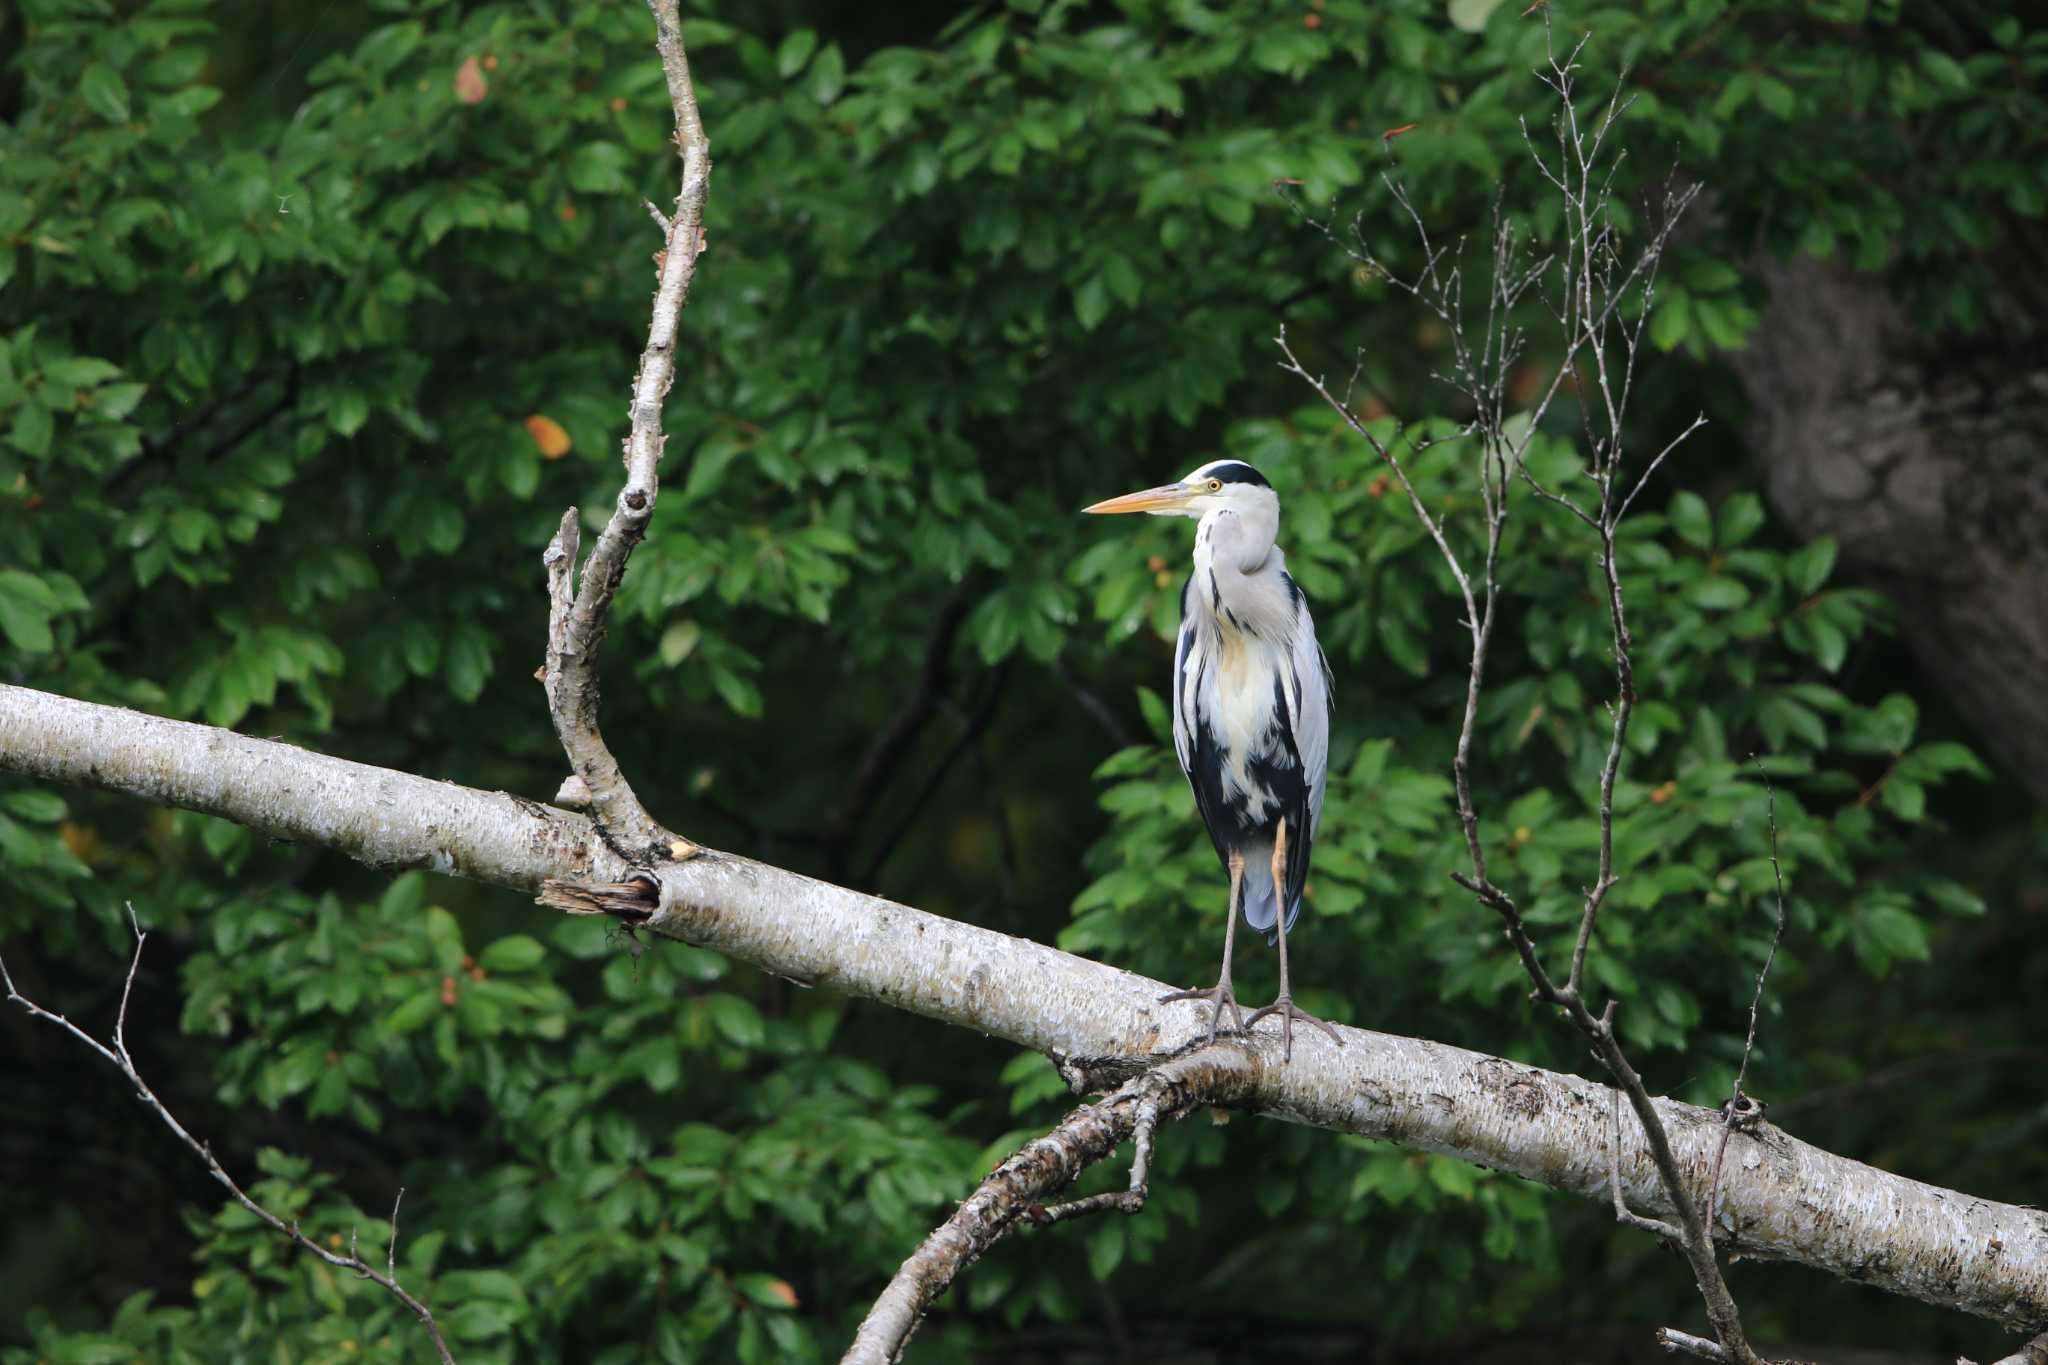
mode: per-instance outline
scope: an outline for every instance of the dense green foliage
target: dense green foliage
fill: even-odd
[[[1370,453],[1272,364],[1275,326],[1338,373],[1358,350],[1368,409],[1454,424],[1458,405],[1429,379],[1442,331],[1305,226],[1295,208],[1358,218],[1377,252],[1412,265],[1415,238],[1379,178],[1391,154],[1441,239],[1481,229],[1494,194],[1540,234],[1557,216],[1520,133],[1550,119],[1543,21],[1486,1],[1048,4],[850,19],[719,0],[686,26],[716,161],[704,261],[686,318],[659,516],[626,581],[610,650],[606,726],[648,804],[689,835],[1191,984],[1212,972],[1223,888],[1168,750],[1158,701],[1188,528],[1086,524],[1073,509],[1229,451],[1267,471],[1339,685],[1331,796],[1296,961],[1304,1006],[1337,1019],[1576,1068],[1578,1044],[1537,1013],[1488,916],[1444,880],[1460,854],[1446,777],[1465,674],[1450,578]],[[608,507],[658,239],[639,202],[674,194],[666,105],[644,11],[634,3],[309,6],[279,26],[206,0],[28,0],[0,32],[0,677],[544,799],[562,766],[529,673],[541,650],[540,550],[565,504]],[[0,934],[22,989],[77,1018],[108,1022],[132,904],[153,933],[137,1001],[144,1071],[259,1193],[321,1235],[381,1250],[390,1197],[405,1187],[399,1267],[467,1360],[805,1359],[834,1351],[896,1260],[997,1154],[1062,1106],[1050,1068],[881,1009],[817,996],[674,943],[645,951],[479,888],[413,874],[392,882],[216,821],[11,783],[0,791]],[[1758,324],[1742,263],[1756,244],[1889,270],[1930,330],[1981,315],[1980,251],[2041,210],[2048,35],[1995,6],[1661,2],[1561,12],[1557,42],[1590,31],[1589,87],[1632,70],[1621,183],[1635,191],[1676,165],[1712,185],[1716,207],[1667,264],[1636,413],[1653,447],[1704,407],[1714,424],[1676,459],[1624,533],[1644,698],[1617,806],[1622,881],[1591,964],[1653,1086],[1712,1104],[1725,1094],[1774,910],[1764,783],[1773,784],[1789,919],[1751,1089],[1783,1100],[1907,1056],[2033,1042],[2022,1004],[2041,988],[2039,818],[1971,756],[1947,710],[1886,637],[1888,602],[1771,524],[1736,430],[1742,399],[1713,357]],[[913,1354],[938,1361],[1011,1337],[1057,1350],[1059,1323],[1259,1314],[1409,1339],[1544,1320],[1694,1321],[1686,1275],[1591,1209],[1453,1161],[1259,1122],[1167,1133],[1150,1211],[1019,1239],[976,1270]],[[232,1206],[63,1038],[9,1015],[10,1115],[0,1353],[10,1361],[422,1359],[425,1344],[400,1306],[288,1250]],[[1574,915],[1613,680],[1590,540],[1556,508],[1518,500],[1476,778],[1502,875],[1546,929]],[[1995,1067],[1955,1071],[1948,1106],[1870,1104],[1787,1123],[1839,1149],[1987,1196],[2038,1198],[2047,1121]],[[1976,1347],[1981,1328],[1792,1270],[1733,1272],[1758,1332]],[[901,760],[848,784],[931,652],[937,693]],[[1470,542],[1469,454],[1452,442],[1415,462],[1421,491]],[[1568,478],[1577,418],[1561,407],[1537,459]],[[1271,987],[1263,950],[1241,958],[1247,1000]]]

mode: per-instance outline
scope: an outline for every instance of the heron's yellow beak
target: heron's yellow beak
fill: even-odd
[[[1146,512],[1169,512],[1181,510],[1195,491],[1183,484],[1175,483],[1104,500],[1082,509],[1086,514],[1116,514]]]

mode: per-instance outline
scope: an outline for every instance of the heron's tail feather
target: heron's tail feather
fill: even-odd
[[[1246,859],[1242,892],[1242,907],[1246,923],[1253,929],[1265,933],[1270,944],[1277,942],[1278,897],[1271,874],[1272,847],[1269,843],[1261,848],[1248,848],[1245,853]],[[1298,898],[1288,909],[1286,927],[1291,933],[1300,910]]]

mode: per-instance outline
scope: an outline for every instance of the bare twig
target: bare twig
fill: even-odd
[[[1763,781],[1767,798],[1767,827],[1769,858],[1774,878],[1776,918],[1773,936],[1765,960],[1758,971],[1749,1012],[1748,1028],[1743,1051],[1724,1112],[1723,1130],[1716,1154],[1706,1205],[1706,1220],[1710,1230],[1713,1226],[1722,1170],[1729,1134],[1739,1127],[1751,1127],[1762,1118],[1763,1105],[1745,1094],[1743,1084],[1755,1044],[1764,988],[1784,933],[1786,919],[1783,878],[1778,852],[1774,789],[1760,761],[1752,754],[1752,761]]]
[[[932,1301],[1021,1219],[1045,1224],[1112,1209],[1134,1213],[1143,1207],[1153,1130],[1160,1121],[1176,1119],[1202,1105],[1230,1103],[1249,1091],[1261,1065],[1254,1050],[1234,1041],[1198,1047],[1142,1072],[1106,1098],[1073,1111],[1052,1132],[1029,1143],[997,1167],[941,1226],[905,1261],[861,1325],[841,1365],[880,1365],[897,1360]],[[1045,1209],[1040,1201],[1068,1186],[1089,1166],[1108,1158],[1127,1137],[1137,1140],[1130,1186],[1127,1190]]]
[[[1608,1148],[1609,1182],[1613,1208],[1617,1221],[1672,1242],[1682,1241],[1680,1230],[1661,1220],[1637,1214],[1628,1208],[1625,1202],[1619,1168],[1619,1153],[1622,1137],[1620,1114],[1621,1091],[1610,1088],[1612,1120]]]
[[[394,1200],[386,1272],[381,1274],[355,1254],[353,1237],[349,1255],[338,1254],[303,1233],[296,1221],[288,1222],[255,1201],[231,1178],[206,1144],[187,1130],[143,1079],[125,1042],[125,1021],[147,934],[141,930],[131,903],[128,912],[136,943],[121,994],[110,1049],[64,1016],[45,1009],[18,992],[4,961],[0,959],[0,984],[4,984],[8,1000],[19,1005],[32,1016],[58,1026],[117,1068],[135,1088],[138,1096],[176,1136],[202,1160],[211,1176],[244,1208],[281,1235],[327,1263],[373,1282],[399,1301],[418,1318],[443,1363],[455,1363],[429,1307],[401,1287],[395,1271],[398,1201]]]
[[[648,339],[634,383],[625,456],[626,479],[609,520],[584,565],[572,600],[570,590],[578,545],[576,509],[570,508],[545,557],[550,579],[551,612],[547,658],[543,673],[550,713],[572,768],[589,785],[592,814],[618,853],[640,864],[695,855],[695,845],[672,834],[652,819],[627,782],[598,730],[598,656],[606,633],[608,610],[632,552],[651,522],[659,485],[658,464],[666,438],[661,430],[663,402],[674,377],[674,350],[682,311],[698,260],[712,163],[681,36],[676,0],[648,0],[676,125],[675,140],[683,163],[676,213],[664,222],[665,238]]]
[[[1773,937],[1764,962],[1758,972],[1749,1013],[1748,1030],[1738,1072],[1731,1089],[1730,1106],[1735,1106],[1743,1097],[1742,1085],[1755,1043],[1761,1002],[1766,982],[1782,939],[1786,923],[1783,879],[1778,850],[1778,834],[1775,819],[1775,792],[1761,763],[1753,759],[1764,782],[1767,798],[1767,829],[1770,865],[1774,875],[1775,923]]]
[[[1434,245],[1403,185],[1390,175],[1387,182],[1416,229],[1423,265],[1406,281],[1372,258],[1358,230],[1353,258],[1364,260],[1446,323],[1452,360],[1440,378],[1472,403],[1474,413],[1460,435],[1476,440],[1484,558],[1462,563],[1393,452],[1307,371],[1280,335],[1283,369],[1302,378],[1392,470],[1459,587],[1471,646],[1464,712],[1453,762],[1455,792],[1471,870],[1452,877],[1495,913],[1534,987],[1534,999],[1561,1008],[1615,1080],[1615,1128],[1609,1143],[1610,1183],[1616,1219],[1677,1244],[1686,1256],[1727,1360],[1755,1365],[1734,1302],[1719,1271],[1708,1223],[1687,1193],[1668,1133],[1613,1029],[1616,1001],[1596,1015],[1586,996],[1586,961],[1605,901],[1619,879],[1613,854],[1614,797],[1637,695],[1616,531],[1629,504],[1675,447],[1703,423],[1699,418],[1655,456],[1623,497],[1618,493],[1626,446],[1624,421],[1658,266],[1676,221],[1699,187],[1666,193],[1664,222],[1624,265],[1610,211],[1617,158],[1602,155],[1606,140],[1627,107],[1619,85],[1587,126],[1581,123],[1575,82],[1581,43],[1539,75],[1557,96],[1555,164],[1529,144],[1533,158],[1562,201],[1564,242],[1558,255],[1533,260],[1497,205],[1483,328],[1475,344],[1468,329],[1461,252]],[[1584,899],[1563,984],[1548,971],[1511,894],[1491,880],[1470,778],[1471,754],[1499,592],[1499,557],[1516,481],[1594,530],[1612,640],[1615,686],[1608,748],[1597,787],[1598,869]],[[1543,485],[1528,468],[1527,456],[1545,412],[1568,379],[1578,391],[1596,502],[1589,506]],[[1525,348],[1517,313],[1524,295],[1553,270],[1558,292],[1548,303],[1564,342],[1564,354],[1535,405],[1510,425],[1509,372]],[[1626,1096],[1641,1126],[1675,1223],[1646,1217],[1626,1207],[1619,1178],[1619,1097]],[[1640,301],[1633,325],[1624,316],[1624,302]]]

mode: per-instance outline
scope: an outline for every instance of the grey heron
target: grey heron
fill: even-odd
[[[1279,501],[1268,481],[1248,463],[1227,459],[1206,463],[1172,484],[1097,502],[1083,511],[1096,514],[1141,512],[1198,519],[1191,574],[1184,587],[1172,680],[1173,733],[1176,752],[1220,861],[1231,879],[1222,970],[1216,987],[1170,993],[1161,1000],[1200,999],[1214,1003],[1208,1034],[1213,1040],[1226,1007],[1242,1033],[1271,1013],[1281,1017],[1284,1053],[1291,1061],[1291,1030],[1296,1018],[1315,1024],[1341,1045],[1335,1029],[1292,1003],[1286,936],[1298,916],[1324,800],[1333,684],[1304,595],[1289,573],[1278,545]],[[1247,925],[1266,934],[1279,951],[1279,994],[1245,1021],[1231,987],[1234,938],[1240,906]]]

